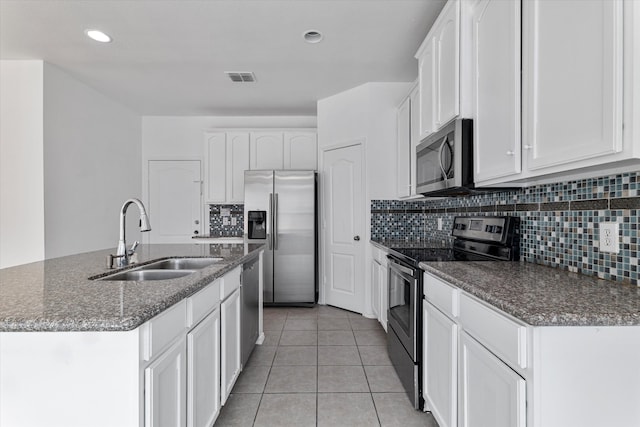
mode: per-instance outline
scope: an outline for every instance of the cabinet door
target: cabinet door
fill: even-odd
[[[377,261],[373,260],[371,266],[372,264],[372,284],[371,288],[372,300],[372,311],[376,318],[379,318],[380,312],[380,275],[381,271],[380,269],[380,265]]]
[[[533,170],[611,154],[622,150],[622,4],[622,0],[598,0],[586,1],[558,0],[552,1],[532,0],[523,3],[523,131],[525,153],[528,169]]]
[[[218,307],[187,334],[188,376],[187,411],[187,427],[209,427],[213,425],[220,411],[220,309]]]
[[[317,170],[317,137],[315,132],[284,132],[284,169],[299,170]]]
[[[409,98],[407,98],[398,109],[397,114],[397,129],[396,152],[396,172],[397,196],[400,198],[410,196],[410,179],[411,171],[410,164],[411,136],[410,127],[411,107]]]
[[[461,338],[460,384],[461,390],[460,414],[462,427],[481,427],[485,426],[500,427],[524,427],[526,423],[526,384],[524,379],[466,333],[462,333]]]
[[[249,134],[245,132],[231,132],[227,134],[227,174],[226,181],[227,185],[226,198],[226,203],[244,203],[244,171],[249,169],[250,150],[249,147]]]
[[[417,176],[416,172],[417,158],[417,154],[416,150],[417,146],[420,142],[420,130],[419,126],[420,122],[420,94],[417,87],[410,93],[410,139],[411,143],[410,148],[410,162],[409,166],[410,172],[410,196],[415,196],[417,193]]]
[[[381,263],[379,269],[380,291],[380,314],[378,318],[386,332],[387,330],[387,320],[388,298],[388,268],[384,259],[382,265]],[[386,253],[382,255],[385,257]]]
[[[457,0],[448,1],[441,13],[434,35],[435,39],[436,65],[436,95],[435,128],[438,129],[447,123],[458,115],[460,102],[459,98],[460,76],[459,64],[460,52],[460,32],[459,28],[460,16],[460,4]]]
[[[521,5],[519,1],[481,0],[474,4],[471,10],[472,32],[472,70],[473,80],[472,89],[474,129],[474,176],[476,182],[520,173],[521,169],[521,112],[521,81],[520,77],[521,59]]]
[[[434,50],[435,38],[431,37],[425,41],[425,47],[419,57],[419,127],[419,139],[422,140],[435,131],[435,106],[436,102],[435,95],[436,74],[435,73],[435,54]]]
[[[164,426],[173,427],[186,425],[186,355],[185,342],[184,337],[159,356],[145,370],[145,427],[159,427]]]
[[[423,329],[424,337],[423,346],[424,368],[423,391],[426,408],[432,412],[440,427],[452,427],[457,426],[457,386],[458,328],[457,324],[446,316],[430,303],[423,301]]]
[[[226,203],[227,162],[227,153],[226,134],[221,132],[219,133],[209,133],[205,135],[205,202],[216,203]]]
[[[284,168],[284,141],[282,132],[252,132],[250,138],[250,147],[251,169],[256,170],[271,169],[280,170]]]
[[[221,399],[221,403],[224,405],[231,391],[240,372],[241,367],[240,314],[240,289],[236,289],[221,305]]]

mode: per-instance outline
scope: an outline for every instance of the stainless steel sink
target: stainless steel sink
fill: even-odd
[[[201,258],[193,257],[191,258],[172,258],[161,260],[132,269],[112,274],[107,276],[90,278],[90,279],[106,281],[144,281],[173,279],[186,276],[193,273],[197,270],[210,266],[225,259],[220,257],[215,257]]]
[[[215,263],[223,260],[223,258],[174,258],[158,261],[138,268],[138,270],[158,269],[167,270],[196,270],[204,268],[214,264]]]
[[[157,269],[137,269],[133,270],[130,270],[117,273],[97,279],[97,280],[110,281],[143,281],[160,280],[173,279],[186,276],[194,272],[196,270],[189,270],[183,269],[179,270]]]

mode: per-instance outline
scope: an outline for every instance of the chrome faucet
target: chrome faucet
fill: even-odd
[[[138,207],[140,214],[140,228],[143,233],[151,230],[149,219],[147,215],[146,210],[142,202],[139,199],[133,198],[125,201],[121,209],[120,216],[120,235],[116,255],[109,255],[107,262],[109,268],[113,268],[113,261],[115,258],[117,267],[123,267],[129,264],[130,257],[134,254],[139,242],[137,241],[133,243],[132,248],[127,251],[125,235],[126,213],[129,206],[133,203]]]

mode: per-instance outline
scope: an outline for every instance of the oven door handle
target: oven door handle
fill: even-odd
[[[390,261],[389,267],[406,274],[413,278],[415,272],[411,269],[403,266],[397,263],[393,258],[389,257],[388,257]]]

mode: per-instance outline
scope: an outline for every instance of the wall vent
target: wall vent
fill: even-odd
[[[253,72],[238,72],[226,71],[225,74],[234,82],[243,82],[241,83],[250,82],[255,82],[256,80],[255,76]]]

